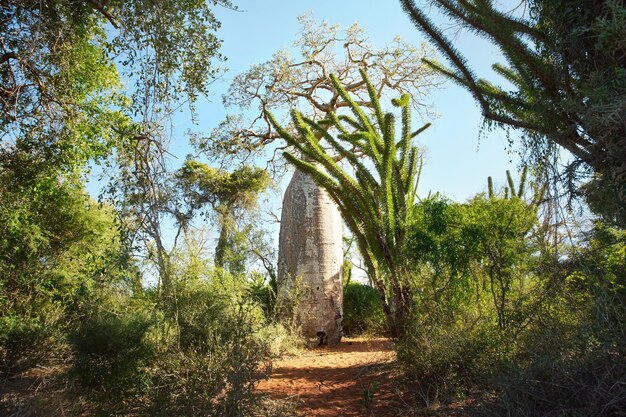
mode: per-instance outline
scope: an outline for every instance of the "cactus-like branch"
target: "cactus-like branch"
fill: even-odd
[[[296,134],[290,134],[270,115],[270,121],[280,135],[302,153],[301,158],[285,152],[286,160],[311,177],[336,202],[345,221],[355,237],[375,285],[384,300],[395,300],[383,308],[409,309],[403,303],[408,281],[402,279],[405,245],[404,238],[408,224],[408,214],[415,201],[416,189],[416,177],[421,170],[421,161],[417,147],[412,145],[413,138],[429,125],[412,132],[410,126],[409,96],[404,95],[393,102],[402,112],[402,138],[396,142],[395,119],[393,113],[383,114],[376,91],[371,86],[366,73],[362,72],[364,82],[368,87],[370,102],[366,109],[359,105],[331,74],[333,85],[354,114],[354,118],[329,112],[323,122],[317,122],[296,111],[292,111],[292,119]],[[351,175],[345,169],[345,164],[354,171]]]

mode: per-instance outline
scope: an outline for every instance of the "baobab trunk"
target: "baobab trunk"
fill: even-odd
[[[342,336],[343,297],[342,272],[343,261],[342,238],[342,220],[338,208],[326,192],[315,184],[310,176],[300,171],[296,170],[283,198],[280,233],[279,239],[278,274],[277,280],[280,305],[284,314],[293,319],[300,325],[304,336],[311,342],[322,344],[337,344]]]

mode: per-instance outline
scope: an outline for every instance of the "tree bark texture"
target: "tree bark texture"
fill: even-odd
[[[279,244],[278,269],[278,288],[279,300],[283,314],[295,319],[307,339],[318,344],[337,344],[342,336],[343,296],[342,273],[343,261],[342,238],[342,219],[337,206],[323,189],[317,186],[309,175],[296,170],[283,198]]]

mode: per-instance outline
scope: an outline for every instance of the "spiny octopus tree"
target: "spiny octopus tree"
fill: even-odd
[[[285,158],[299,170],[309,175],[318,186],[324,189],[339,208],[342,216],[356,240],[370,277],[379,293],[390,331],[397,336],[401,335],[403,321],[408,313],[413,292],[406,262],[405,239],[411,209],[415,201],[420,158],[418,148],[412,144],[415,137],[427,128],[430,123],[412,132],[410,118],[410,98],[407,93],[391,102],[402,110],[402,130],[399,139],[395,135],[396,121],[393,113],[384,113],[375,87],[369,80],[365,71],[361,70],[362,80],[369,94],[368,106],[361,106],[334,75],[330,76],[333,88],[347,104],[353,115],[328,112],[327,117],[316,121],[296,110],[292,110],[292,122],[296,132],[285,129],[270,113],[270,121],[284,140],[299,152],[284,152]]]

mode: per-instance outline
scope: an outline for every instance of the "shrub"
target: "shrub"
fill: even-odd
[[[63,337],[57,328],[45,322],[39,317],[24,317],[16,315],[0,316],[0,372],[12,373],[26,367],[32,366],[44,359],[52,352],[56,351],[62,343]]]
[[[119,311],[99,317],[97,313],[91,313],[89,319],[70,337],[75,355],[73,372],[86,397],[98,410],[107,415],[210,416],[238,416],[249,415],[260,405],[260,399],[254,391],[254,386],[258,380],[267,376],[270,369],[270,342],[259,336],[265,322],[259,306],[236,294],[225,294],[220,287],[198,280],[176,285],[175,296],[163,297],[149,290],[142,300],[127,299],[126,305],[121,304],[109,309]]]
[[[483,385],[492,370],[505,360],[508,354],[495,323],[481,318],[472,320],[468,317],[459,317],[459,321],[448,323],[436,323],[415,319],[411,320],[405,336],[396,345],[398,360],[407,376],[417,384],[419,399],[427,406],[440,402],[444,403],[461,399],[476,387]]]
[[[616,351],[597,345],[593,338],[587,340],[586,349],[573,345],[571,340],[557,331],[549,336],[538,337],[533,341],[536,346],[526,346],[529,350],[529,357],[513,362],[497,371],[492,380],[493,386],[499,394],[496,402],[483,413],[490,416],[506,415],[513,417],[540,416],[562,416],[575,417],[598,416],[617,416],[626,414],[626,387],[623,382],[626,371],[626,358]],[[580,344],[583,340],[576,340],[574,344]]]
[[[233,416],[248,415],[258,400],[253,390],[256,381],[267,376],[270,368],[270,346],[256,335],[265,322],[258,306],[234,295],[226,297],[207,285],[199,284],[184,288],[176,299],[177,313],[176,322],[177,334],[163,346],[153,367],[153,388],[150,394],[151,412],[166,416],[193,416],[200,415]]]
[[[344,333],[348,335],[371,334],[379,334],[383,332],[385,327],[385,318],[382,309],[379,294],[375,289],[367,285],[351,282],[344,287],[343,326]]]
[[[626,313],[625,304],[626,233],[621,230],[608,228],[600,223],[590,233],[587,247],[582,246],[577,254],[576,263],[568,266],[573,269],[570,273],[551,278],[551,297],[545,300],[540,322],[529,328],[520,339],[516,359],[495,373],[491,383],[500,394],[489,415],[530,416],[611,416],[626,415],[626,386],[623,379],[626,374]]]
[[[297,354],[306,347],[306,342],[297,328],[281,323],[269,322],[257,332],[256,337],[264,342],[268,347],[271,356],[275,358],[284,354],[293,355]]]
[[[104,406],[117,408],[116,403],[124,404],[126,399],[134,398],[145,394],[150,384],[150,375],[147,367],[154,361],[154,346],[146,336],[153,323],[144,313],[135,312],[117,315],[109,314],[102,317],[91,317],[84,323],[70,337],[75,356],[74,360],[73,373],[92,399]]]

